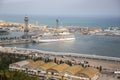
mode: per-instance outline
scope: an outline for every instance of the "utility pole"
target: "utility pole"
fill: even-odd
[[[59,21],[60,20],[56,19],[56,27],[59,27]]]

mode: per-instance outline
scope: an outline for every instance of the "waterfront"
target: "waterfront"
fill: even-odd
[[[63,41],[48,43],[33,43],[19,44],[5,45],[3,46],[15,47],[26,48],[35,49],[48,51],[59,52],[67,52],[80,53],[85,54],[98,55],[107,56],[116,57],[120,57],[120,48],[119,50],[120,46],[120,38],[116,36],[112,37],[114,36],[104,36],[88,35],[84,35],[76,34],[75,37],[76,35],[76,40],[72,41]]]
[[[75,34],[76,38],[76,40],[72,41],[67,41],[47,43],[34,43],[18,44],[4,45],[2,46],[9,47],[15,47],[26,48],[42,50],[46,51],[61,52],[67,52],[80,53],[85,54],[98,55],[107,56],[116,57],[120,57],[120,37],[118,36],[109,36],[91,35],[87,35]],[[61,17],[60,20],[60,25],[65,26],[79,27],[83,27],[85,26],[90,28],[92,27],[103,28],[107,28],[112,26],[114,27],[118,26],[119,27],[120,25],[119,20],[120,22],[120,18],[83,18],[77,17],[79,18],[73,17]],[[43,24],[43,25],[47,24],[45,25],[55,26],[55,21],[56,17],[55,16],[53,17],[48,16],[44,17],[38,16],[30,16],[30,20],[29,23],[37,23],[41,25]],[[14,15],[18,17],[14,18],[13,19],[13,15],[6,15],[6,17],[4,17],[1,15],[0,17],[1,19],[6,21],[21,22],[23,23],[23,15]],[[23,35],[25,33],[18,32],[14,32],[7,35],[0,35],[0,39],[2,37],[19,37]]]
[[[29,0],[2,0],[0,4],[0,62],[0,79],[3,80],[120,80],[120,9],[119,0],[101,0],[97,1],[93,0],[51,0],[45,1],[47,0],[35,0],[37,1]],[[70,35],[71,33],[75,39],[70,41],[65,41],[66,40],[70,40],[70,38],[68,39],[66,35]],[[56,41],[54,42],[47,42],[49,41]],[[64,41],[59,41],[63,39]]]

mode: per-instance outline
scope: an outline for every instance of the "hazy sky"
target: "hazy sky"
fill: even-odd
[[[120,0],[0,0],[0,14],[28,14],[43,15],[60,16],[111,16],[116,17],[120,16]]]

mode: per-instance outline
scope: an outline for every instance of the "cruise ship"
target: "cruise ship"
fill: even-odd
[[[36,42],[51,42],[58,41],[62,41],[75,40],[75,36],[71,33],[68,32],[70,31],[64,31],[59,30],[52,32],[47,32],[46,34],[46,32],[37,36],[37,38],[32,41]]]

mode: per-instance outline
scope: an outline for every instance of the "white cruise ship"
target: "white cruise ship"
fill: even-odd
[[[52,32],[47,32],[46,34],[46,32],[42,34],[37,36],[37,38],[32,41],[36,42],[51,42],[58,41],[62,41],[75,40],[75,36],[72,34],[68,32],[70,31],[63,31],[62,29],[62,31],[58,29],[56,33],[56,31]]]

